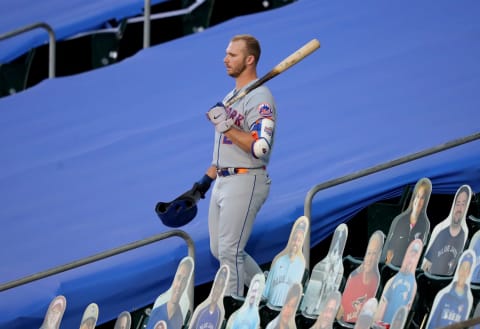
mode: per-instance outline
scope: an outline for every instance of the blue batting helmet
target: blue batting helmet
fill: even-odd
[[[187,224],[196,216],[197,212],[196,199],[186,196],[176,199],[171,202],[160,202],[156,204],[155,210],[158,216],[161,220],[165,226],[176,228]]]

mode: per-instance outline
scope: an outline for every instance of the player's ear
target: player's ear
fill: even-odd
[[[246,59],[247,60],[247,64],[252,65],[255,63],[255,59],[254,55],[248,55]]]

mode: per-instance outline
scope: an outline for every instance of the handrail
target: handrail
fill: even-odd
[[[40,22],[29,25],[20,28],[0,35],[0,41],[37,28],[42,28],[46,29],[49,35],[49,78],[55,78],[55,63],[56,59],[55,56],[56,48],[56,44],[55,33],[51,26],[44,22]]]
[[[196,8],[203,4],[207,0],[197,0],[187,8],[151,15],[151,0],[144,0],[144,14],[143,16],[131,18],[126,21],[130,23],[144,22],[143,39],[143,49],[150,47],[151,19],[160,19],[183,15],[192,13]]]
[[[436,153],[470,142],[480,139],[480,132],[468,136],[456,139],[446,143],[442,144],[405,156],[362,170],[319,184],[310,189],[307,193],[304,204],[304,215],[311,221],[311,213],[312,201],[315,194],[322,190],[335,186],[384,170]],[[310,263],[310,231],[309,229],[304,244],[304,254],[307,266],[309,269]]]
[[[5,283],[0,285],[0,292],[28,283],[35,281],[60,273],[110,257],[128,251],[174,236],[178,236],[182,238],[186,241],[188,248],[188,255],[193,258],[195,265],[195,248],[193,240],[186,232],[177,229],[155,235],[151,237],[131,243],[103,252],[63,265],[57,267],[15,280]],[[192,272],[192,276],[188,292],[190,300],[193,300],[194,294],[194,272]]]
[[[149,47],[151,42],[151,18],[157,19],[183,15],[192,13],[197,7],[203,4],[206,0],[197,0],[187,8],[179,10],[175,10],[168,12],[151,15],[151,0],[144,0],[144,13],[143,17],[139,17],[128,19],[127,22],[137,22],[142,21],[144,22],[143,37],[143,47],[144,49]],[[44,28],[49,33],[49,78],[54,78],[56,74],[56,42],[55,33],[51,26],[44,22],[40,22],[25,26],[20,28],[0,35],[0,41],[37,28]]]

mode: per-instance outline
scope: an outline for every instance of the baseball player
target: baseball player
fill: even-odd
[[[227,286],[226,295],[243,296],[244,283],[250,281],[254,274],[261,272],[260,267],[244,250],[252,230],[255,217],[268,196],[271,182],[267,172],[267,167],[273,145],[276,114],[274,99],[269,89],[263,85],[253,90],[244,97],[226,108],[223,104],[253,83],[258,79],[256,69],[261,52],[259,42],[252,35],[237,35],[232,38],[227,47],[224,62],[228,75],[235,79],[235,88],[227,94],[222,103],[218,103],[207,112],[207,117],[215,127],[215,138],[212,162],[205,175],[194,185],[204,198],[212,182],[216,179],[210,201],[208,221],[210,238],[210,248],[214,257],[218,259],[221,265],[228,265],[232,272]]]

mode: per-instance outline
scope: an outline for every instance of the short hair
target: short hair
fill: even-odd
[[[373,241],[378,241],[378,249],[382,249],[385,237],[383,232],[379,230],[377,230],[371,235],[369,240],[367,246]]]
[[[461,193],[464,192],[466,193],[468,198],[472,197],[470,195],[470,190],[468,186],[466,185],[462,185],[459,189],[455,198],[455,201]]]
[[[193,264],[190,258],[184,258],[180,263],[178,267],[178,268],[183,267],[185,266],[188,270],[190,272],[193,266]]]
[[[411,245],[410,250],[416,253],[417,255],[420,251],[421,252],[422,247],[421,246],[421,241],[414,241],[416,240],[412,241]]]
[[[53,302],[52,306],[51,307],[52,311],[54,309],[58,309],[63,310],[65,305],[65,301],[64,299],[60,297],[56,297]]]
[[[228,273],[228,269],[229,270],[227,265],[225,265],[220,268],[215,279],[214,280],[214,285],[219,285],[221,284],[223,286],[227,280]]]
[[[297,224],[294,229],[295,233],[298,231],[306,232],[304,231],[306,231],[306,227],[307,225],[305,220],[300,220]]]
[[[423,178],[418,181],[414,192],[416,194],[422,187],[426,191],[428,195],[431,194],[432,189],[432,185],[430,180],[427,178]]]
[[[463,262],[467,262],[470,263],[470,267],[472,265],[474,260],[472,254],[468,253],[465,253],[463,257],[463,258],[460,259],[460,264],[465,263]]]
[[[238,34],[240,35],[236,35],[231,39],[232,43],[234,41],[238,41],[242,40],[245,42],[246,46],[247,54],[250,55],[254,56],[256,65],[259,61],[261,53],[261,49],[259,41],[254,37],[252,35],[246,34]]]

